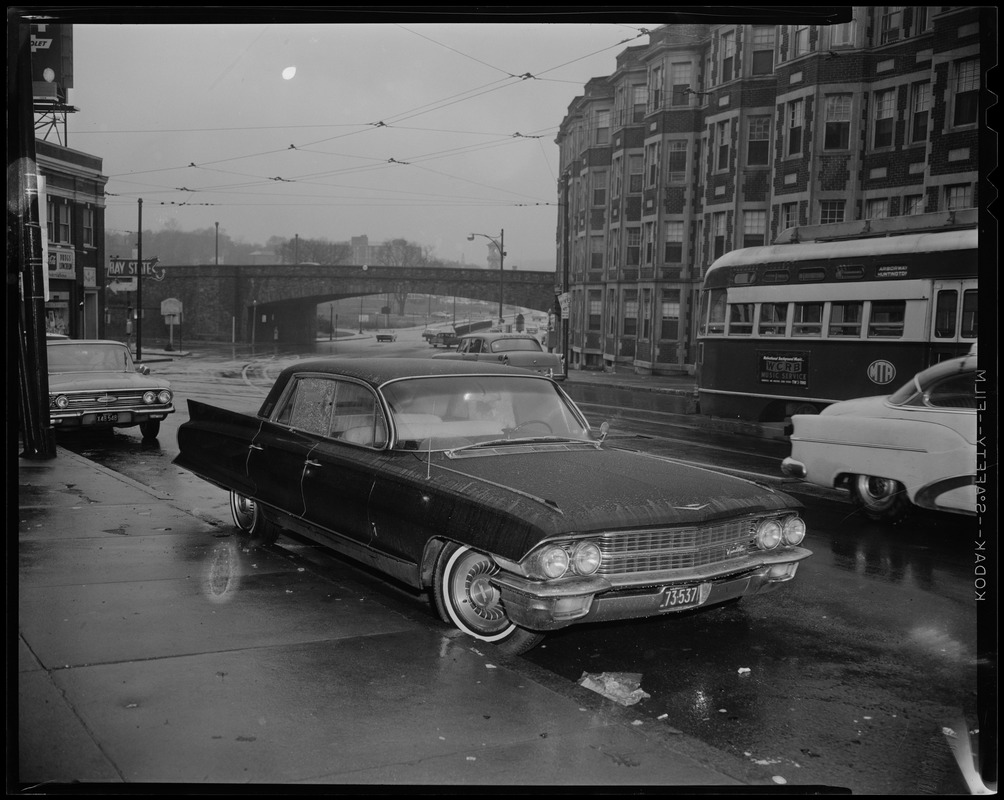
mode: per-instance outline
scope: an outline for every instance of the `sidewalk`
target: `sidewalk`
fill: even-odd
[[[316,566],[318,556],[291,541],[276,549],[242,551],[224,526],[202,510],[178,507],[168,489],[154,490],[61,448],[53,460],[19,460],[17,788],[24,792],[37,784],[104,783],[570,786],[640,787],[645,786],[771,786],[771,776],[759,767],[708,747],[672,729],[672,720],[659,721],[546,673],[521,659],[508,659],[441,624],[415,598],[372,592],[335,560]]]

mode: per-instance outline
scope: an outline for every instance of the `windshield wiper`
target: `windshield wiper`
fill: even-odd
[[[502,445],[516,444],[523,445],[533,443],[573,442],[587,444],[596,444],[592,441],[570,437],[556,436],[545,436],[522,437],[494,439],[462,446],[451,449],[450,452],[456,452],[473,449],[483,448]]]

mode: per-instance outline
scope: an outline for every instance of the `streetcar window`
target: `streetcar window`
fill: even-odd
[[[828,336],[842,336],[859,337],[861,330],[863,302],[840,302],[832,304],[828,332]]]
[[[811,282],[824,281],[826,277],[825,269],[821,268],[806,268],[798,270],[798,280],[801,282]]]
[[[710,292],[710,301],[707,322],[706,333],[710,335],[716,334],[720,335],[725,333],[726,303],[726,294],[724,289],[717,289]]]
[[[763,275],[763,281],[766,283],[787,283],[789,280],[789,272],[786,270],[766,270]]]
[[[836,275],[837,279],[842,280],[860,279],[864,277],[865,271],[863,265],[839,265],[836,269]]]
[[[872,301],[871,310],[868,328],[868,338],[887,337],[903,337],[906,301]]]
[[[787,303],[763,303],[760,310],[759,335],[774,336],[781,336],[785,334],[788,305]]]
[[[944,290],[938,292],[936,301],[935,320],[935,337],[942,338],[954,338],[956,333],[958,296],[958,292],[954,290]]]
[[[962,320],[962,329],[961,336],[965,338],[976,338],[978,334],[977,315],[978,306],[977,299],[977,290],[973,289],[964,291],[963,299]]]
[[[792,336],[820,336],[822,332],[822,317],[823,303],[795,303],[792,332]]]
[[[754,305],[751,303],[738,303],[729,305],[730,312],[729,321],[729,335],[751,335],[753,327],[753,315]]]
[[[741,271],[733,274],[732,281],[734,285],[748,285],[756,282],[756,271]]]

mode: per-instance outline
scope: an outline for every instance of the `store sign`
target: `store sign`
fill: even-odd
[[[133,259],[121,259],[112,257],[109,261],[106,271],[106,276],[110,278],[129,278],[137,276],[137,261]],[[165,272],[163,268],[157,266],[160,260],[156,257],[149,259],[144,259],[142,263],[142,277],[159,281],[163,281],[165,277]]]
[[[571,294],[567,292],[558,295],[558,299],[561,312],[562,319],[569,319],[569,311],[571,298]]]
[[[759,376],[760,383],[794,386],[808,388],[809,353],[805,351],[761,351],[757,351]]]
[[[48,255],[48,279],[75,280],[76,276],[75,267],[75,253],[71,250],[55,250],[50,248]]]

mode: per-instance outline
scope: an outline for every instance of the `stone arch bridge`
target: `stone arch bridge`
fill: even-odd
[[[286,344],[313,343],[317,334],[317,305],[353,297],[383,294],[424,294],[499,302],[500,272],[479,268],[292,265],[197,265],[193,266],[163,266],[143,278],[142,291],[145,330],[159,331],[161,300],[174,297],[182,301],[185,338],[215,341],[252,341],[253,337]],[[553,310],[556,302],[555,272],[511,270],[502,275],[503,303],[546,312]],[[264,326],[258,324],[263,317],[268,321]]]

